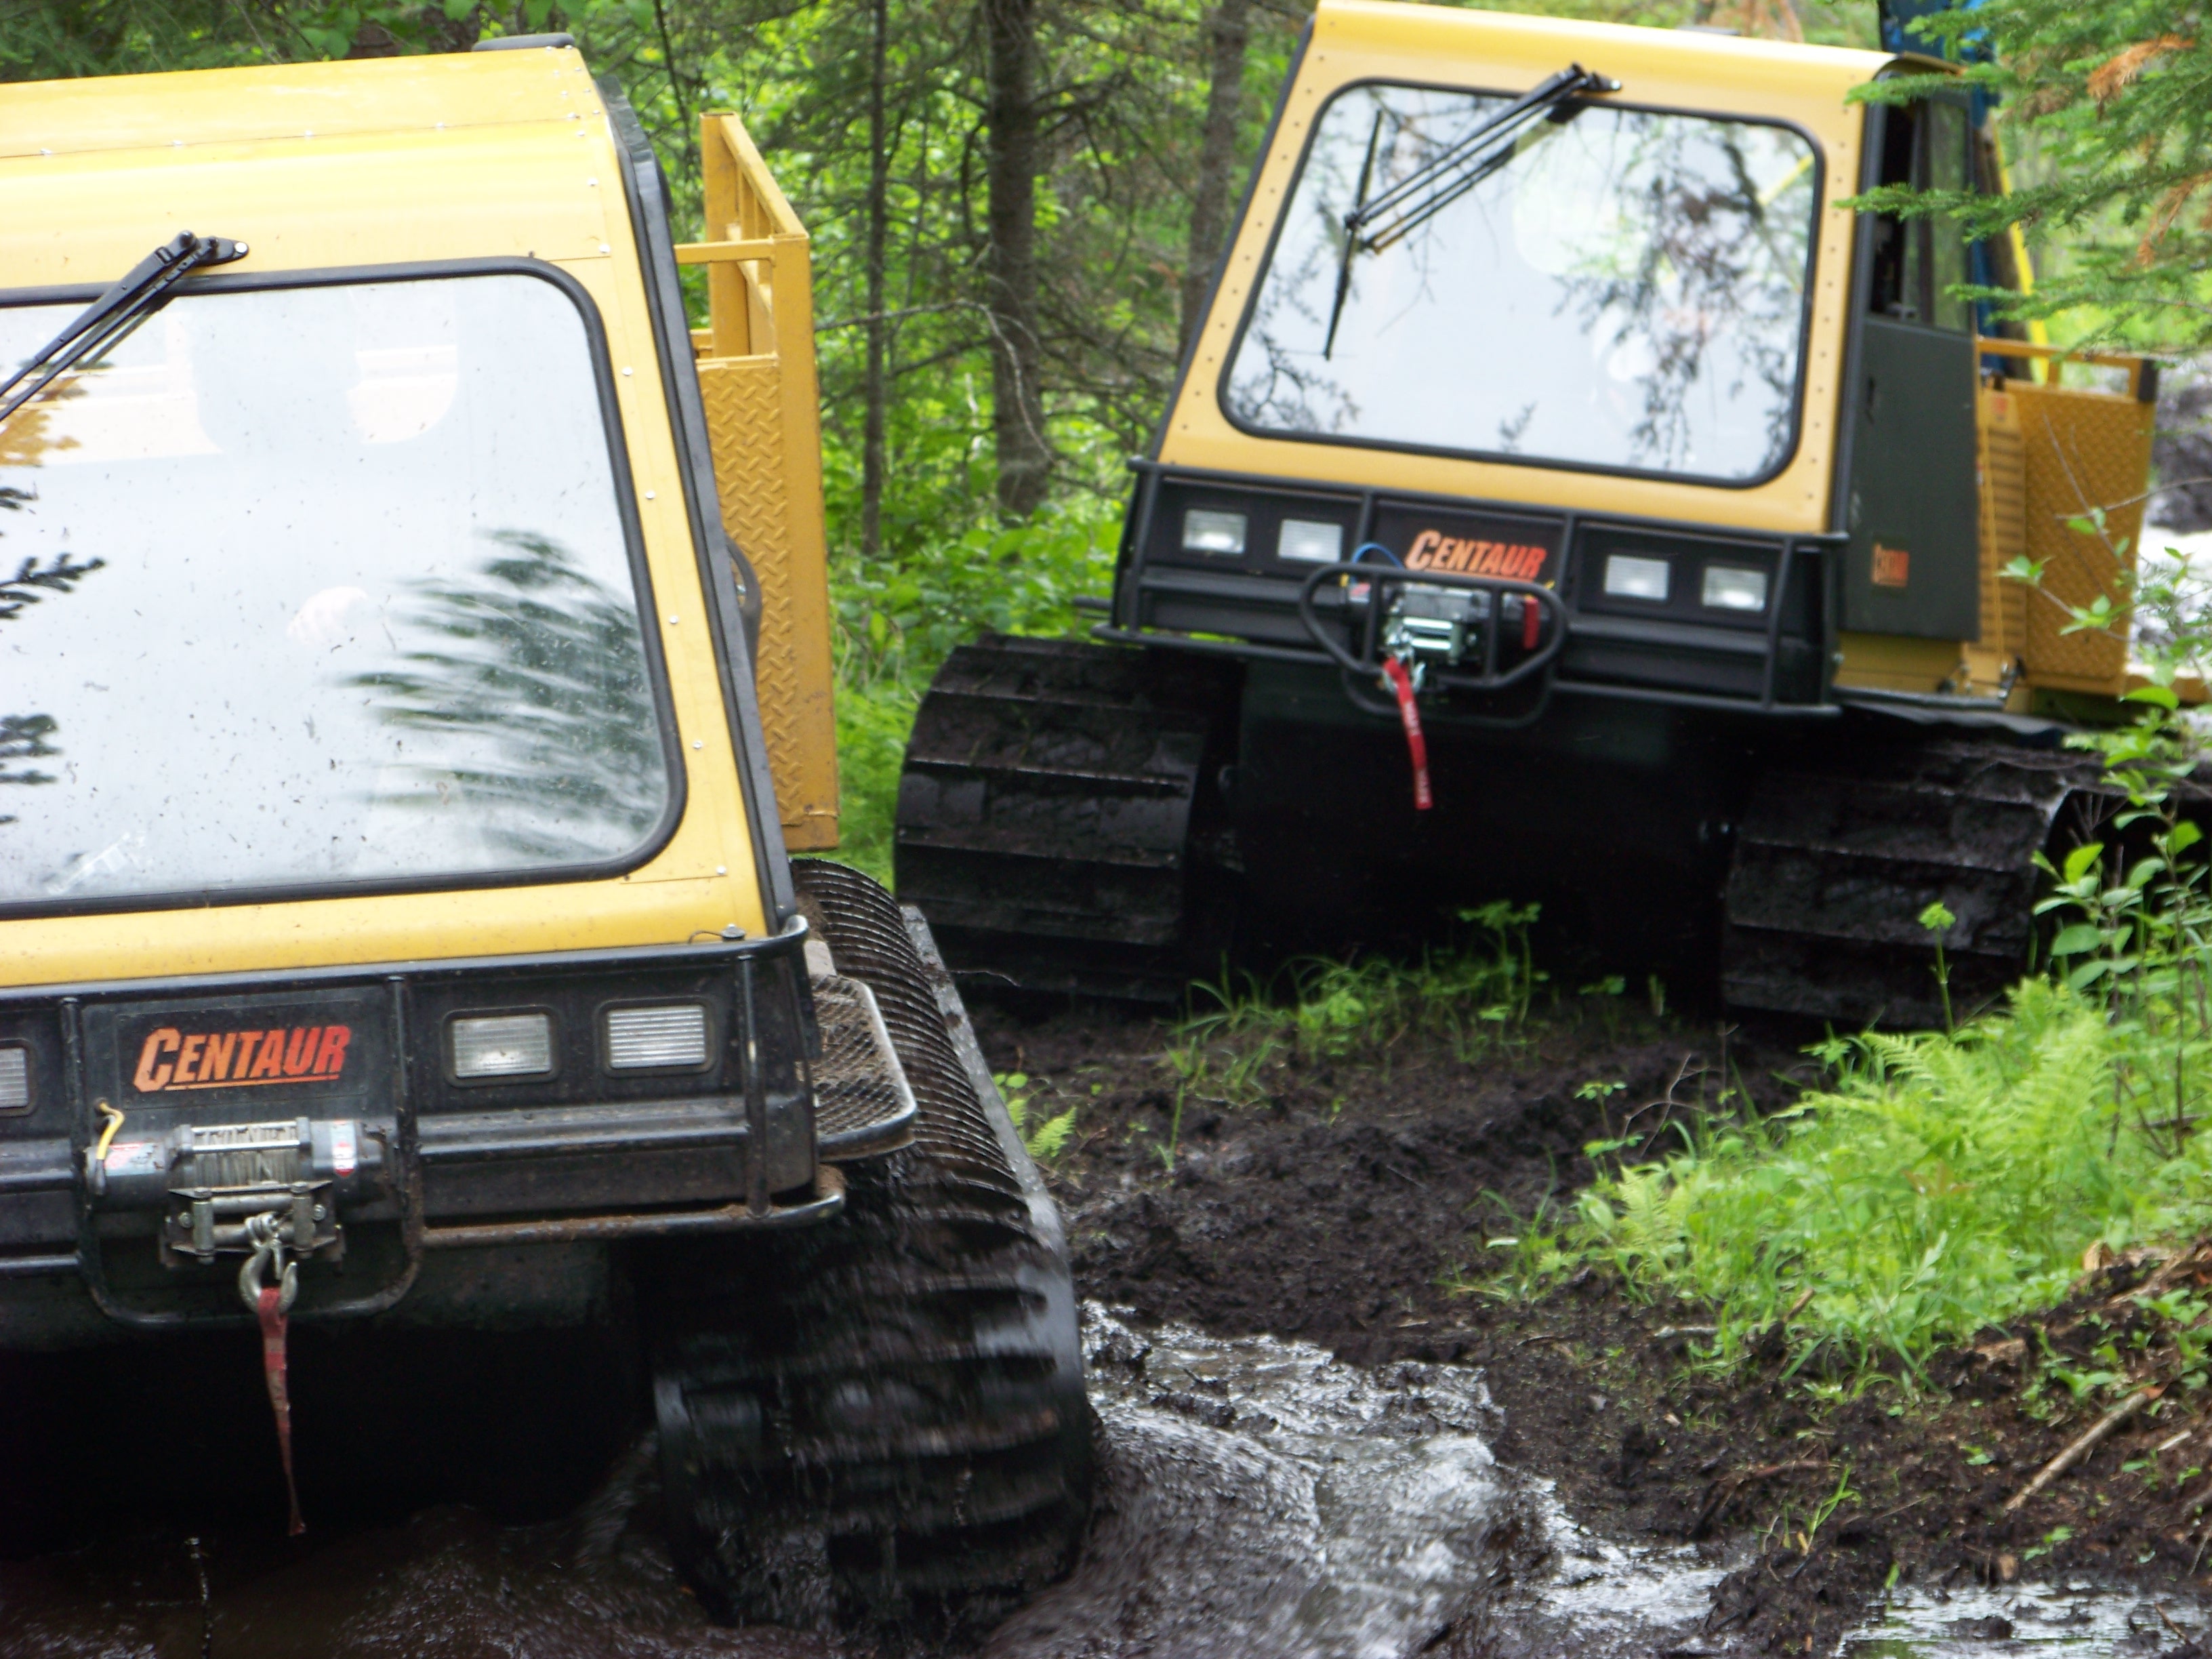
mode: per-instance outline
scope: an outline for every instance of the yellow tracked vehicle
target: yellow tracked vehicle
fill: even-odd
[[[807,237],[734,117],[704,119],[706,240],[678,245],[652,151],[616,87],[595,82],[567,37],[533,37],[462,55],[13,86],[0,110],[0,1368],[17,1399],[40,1366],[91,1352],[85,1376],[148,1376],[131,1421],[213,1354],[251,1374],[262,1351],[278,1431],[192,1445],[201,1478],[293,1470],[307,1498],[453,1438],[431,1403],[373,1387],[327,1410],[337,1378],[415,1330],[592,1327],[653,1417],[670,1521],[685,1571],[722,1613],[810,1621],[955,1603],[984,1610],[1056,1571],[1084,1516],[1089,1426],[1060,1225],[976,1053],[925,929],[862,876],[787,852],[835,844],[836,801]],[[35,1520],[85,1480],[86,1444],[11,1412],[0,1490]],[[461,1377],[453,1389],[495,1430],[561,1379]],[[708,325],[688,326],[679,273],[704,266]],[[295,1326],[314,1372],[286,1372]]]
[[[1512,894],[1615,955],[1690,969],[1737,1005],[1854,1019],[1939,1017],[1924,908],[1945,903],[1955,995],[1991,995],[2029,959],[2034,855],[2101,799],[2094,767],[2057,747],[2069,721],[2113,718],[2133,684],[2124,635],[2068,632],[2065,605],[2124,598],[2148,472],[2156,380],[2145,362],[2068,356],[2006,331],[1949,289],[2027,280],[2017,246],[1969,245],[1952,224],[1857,215],[1841,203],[1876,184],[2003,188],[1995,143],[1965,90],[1890,107],[1852,96],[1887,75],[1942,66],[1885,54],[1365,0],[1322,0],[1284,91],[1205,314],[1135,487],[1098,643],[992,638],[953,654],[921,707],[902,780],[896,847],[900,893],[931,915],[954,963],[1038,986],[1156,993],[1210,961],[1239,892],[1334,937],[1402,911]],[[1999,574],[2022,556],[2045,567],[2041,594]],[[2102,507],[2102,536],[2069,527]]]

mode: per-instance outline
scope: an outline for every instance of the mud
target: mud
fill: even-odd
[[[1099,1504],[1075,1571],[988,1636],[991,1659],[1114,1655],[1607,1659],[1782,1652],[1918,1659],[2002,1653],[2185,1659],[2212,1650],[2194,1468],[2212,1462],[2212,1422],[2161,1407],[2014,1516],[2002,1500],[2082,1424],[2027,1399],[2013,1339],[2081,1358],[2125,1322],[2121,1299],[2153,1264],[2113,1263],[2047,1320],[1940,1359],[1931,1404],[1892,1416],[1881,1395],[1816,1414],[1775,1364],[1724,1389],[1682,1364],[1698,1309],[1635,1304],[1594,1277],[1528,1303],[1482,1293],[1498,1231],[1587,1177],[1580,1147],[1597,1135],[1658,1132],[1723,1076],[1776,1100],[1802,1070],[1793,1032],[1703,1030],[1648,1018],[1559,1018],[1474,1063],[1441,1051],[1279,1068],[1250,1105],[1187,1100],[1177,1139],[1159,1026],[1093,1010],[1026,1017],[1000,1008],[977,1021],[994,1068],[1027,1073],[1039,1115],[1077,1109],[1075,1136],[1052,1170],[1075,1245],[1101,1457]],[[397,1656],[820,1656],[823,1659],[923,1659],[943,1650],[911,1631],[862,1638],[715,1626],[677,1577],[663,1538],[651,1445],[623,1423],[620,1366],[567,1398],[563,1423],[497,1410],[529,1509],[399,1500],[333,1513],[307,1481],[313,1534],[290,1542],[264,1482],[207,1486],[222,1502],[195,1504],[192,1471],[252,1466],[254,1372],[241,1355],[236,1389],[191,1394],[165,1449],[131,1411],[164,1388],[134,1360],[88,1383],[18,1367],[0,1378],[0,1398],[72,1429],[10,1476],[57,1517],[48,1542],[0,1562],[0,1657]],[[478,1353],[422,1354],[453,1386],[439,1456],[465,1464],[465,1435],[487,1432],[480,1382],[523,1401],[551,1358],[526,1345],[496,1370]],[[122,1522],[76,1533],[80,1486],[113,1482],[116,1447],[138,1476]],[[304,1420],[335,1403],[336,1352],[295,1389]]]

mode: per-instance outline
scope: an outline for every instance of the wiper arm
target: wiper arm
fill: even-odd
[[[1494,112],[1439,155],[1370,200],[1366,193],[1382,119],[1378,112],[1354,204],[1344,217],[1345,239],[1323,357],[1329,358],[1348,294],[1353,259],[1359,252],[1379,252],[1401,240],[1497,172],[1510,160],[1522,131],[1575,97],[1619,90],[1620,82],[1571,64]]]
[[[59,334],[0,385],[0,422],[7,419],[73,367],[97,358],[143,321],[195,269],[234,261],[248,252],[247,244],[220,237],[198,237],[187,231],[156,249],[91,304]]]

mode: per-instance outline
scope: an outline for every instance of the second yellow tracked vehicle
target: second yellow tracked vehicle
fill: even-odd
[[[1853,95],[1899,70],[1942,66],[1891,55],[1366,0],[1322,0],[1291,74],[1200,327],[1138,477],[1098,643],[990,639],[954,654],[921,708],[899,798],[898,885],[939,924],[956,962],[1033,985],[1157,994],[1212,965],[1215,912],[1240,891],[1334,937],[1390,913],[1513,895],[1612,954],[1690,969],[1737,1005],[1850,1019],[1939,1018],[1925,908],[1945,904],[1956,995],[1991,994],[2029,959],[2036,855],[2100,799],[2095,768],[2057,748],[2069,721],[2114,716],[2132,679],[2124,635],[2067,631],[2067,605],[2124,598],[2148,471],[2156,380],[2143,362],[2063,360],[1951,292],[2027,280],[2017,247],[1969,245],[1950,223],[1858,214],[1841,204],[1875,185],[2003,188],[1995,143],[1964,90],[1888,106]],[[2021,557],[2044,568],[2040,593],[2000,574]]]

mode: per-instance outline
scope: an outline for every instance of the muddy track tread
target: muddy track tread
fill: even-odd
[[[1205,815],[1210,772],[1224,758],[1223,725],[1236,701],[1223,665],[1186,656],[1079,641],[988,635],[950,655],[919,707],[902,775],[895,844],[900,898],[921,908],[956,969],[1034,988],[1172,999],[1185,980],[1194,821]]]
[[[1074,1337],[1042,1316],[1053,1298],[1073,1305],[1056,1233],[1040,1235],[1026,1187],[953,1043],[929,978],[898,907],[877,884],[841,866],[806,860],[793,866],[802,909],[831,950],[839,973],[868,983],[920,1108],[914,1146],[848,1166],[846,1212],[831,1224],[772,1238],[734,1236],[711,1262],[695,1255],[657,1291],[649,1271],[639,1281],[656,1340],[655,1390],[672,1534],[687,1576],[720,1616],[824,1629],[860,1621],[985,1622],[1065,1566],[1087,1511],[1087,1437],[1070,1414],[1088,1409],[1069,1388]]]
[[[1955,1011],[1992,1000],[2025,969],[2034,936],[2033,906],[2042,881],[2033,860],[2118,799],[2097,758],[2077,752],[2030,749],[2002,740],[1944,738],[1892,742],[1840,757],[1831,764],[1778,767],[1759,781],[1743,812],[1723,903],[1723,992],[1730,1004],[1860,1023],[1926,1025],[1943,1020],[1931,940],[1917,919],[1929,904],[1941,902],[1958,919],[1943,938]]]

